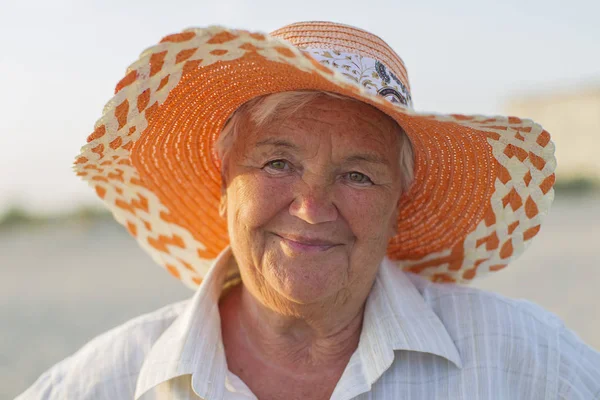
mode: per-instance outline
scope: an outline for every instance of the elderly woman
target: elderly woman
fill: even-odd
[[[498,399],[592,399],[600,395],[600,355],[580,341],[555,316],[527,302],[512,300],[461,285],[485,273],[501,269],[521,253],[538,231],[553,197],[554,148],[547,132],[534,122],[517,118],[419,114],[413,111],[406,71],[401,60],[378,36],[341,24],[312,22],[289,25],[269,35],[211,27],[168,36],[130,67],[76,162],[77,173],[91,183],[117,218],[162,267],[197,291],[191,300],[139,317],[97,338],[40,377],[19,399]]]

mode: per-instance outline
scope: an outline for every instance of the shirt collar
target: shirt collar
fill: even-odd
[[[359,348],[360,356],[366,367],[365,373],[369,386],[373,384],[393,362],[394,358],[393,351],[401,350],[430,353],[444,358],[452,362],[457,368],[462,368],[462,362],[456,346],[446,328],[438,316],[426,302],[422,295],[401,268],[386,257],[380,266],[379,271],[370,294],[367,300]]]
[[[358,348],[349,363],[359,364],[364,382],[353,387],[363,386],[366,391],[392,365],[395,350],[402,350],[431,353],[447,359],[461,369],[462,363],[458,351],[446,328],[405,273],[389,259],[384,258],[366,303],[362,330]],[[223,346],[218,302],[225,282],[237,272],[227,268],[231,252],[228,246],[218,257],[204,280],[182,313],[154,344],[144,362],[138,378],[135,394],[135,400],[156,385],[181,375],[192,374],[192,388],[199,397],[209,399],[223,399],[227,373],[226,357]],[[347,369],[342,376],[341,381],[350,373]]]

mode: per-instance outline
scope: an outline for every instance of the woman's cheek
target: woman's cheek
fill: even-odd
[[[386,223],[391,212],[393,212],[390,202],[393,200],[387,194],[377,190],[359,189],[347,186],[342,188],[338,192],[338,207],[342,215],[348,222],[357,236],[372,238],[380,237],[382,224]]]
[[[347,185],[342,185],[338,191],[337,200],[343,204],[343,208],[352,212],[352,215],[359,215],[363,217],[368,214],[372,220],[381,218],[388,208],[389,196],[380,190],[375,190],[368,188],[358,188]]]
[[[275,214],[285,201],[290,192],[290,180],[273,178],[258,175],[239,183],[241,183],[237,196],[238,207],[240,211],[240,216],[250,225],[258,226],[267,223],[269,218]]]

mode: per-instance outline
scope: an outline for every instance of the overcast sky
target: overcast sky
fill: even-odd
[[[382,0],[374,1],[302,0],[298,1],[244,0],[193,1],[85,0],[0,0],[0,210],[11,202],[23,202],[33,209],[53,211],[71,208],[81,202],[97,204],[94,191],[72,174],[71,164],[113,92],[114,85],[123,77],[125,69],[146,48],[156,43],[162,37],[189,27],[220,25],[268,32],[291,22],[306,20],[334,20],[366,29],[385,39],[404,60],[408,68],[415,108],[420,111],[489,114],[501,114],[503,105],[509,97],[600,83],[600,0],[505,0],[496,2],[477,0]]]

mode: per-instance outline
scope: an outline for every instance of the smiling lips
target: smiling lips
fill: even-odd
[[[278,235],[286,245],[292,249],[297,251],[312,252],[325,251],[342,244],[322,239],[314,238],[309,238],[300,236],[288,235],[284,236]]]

